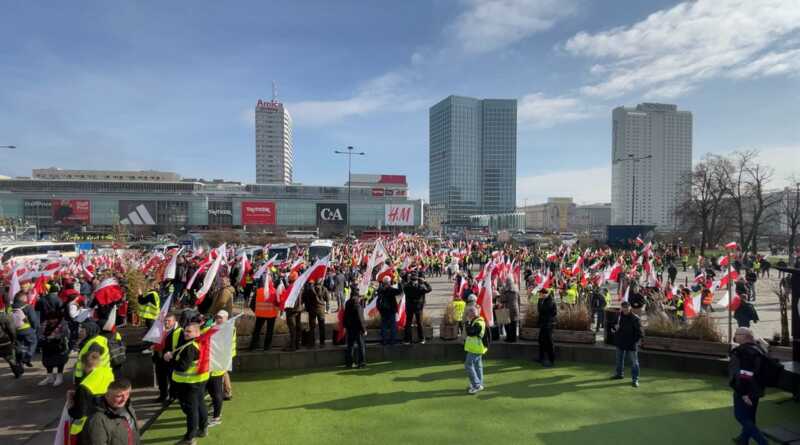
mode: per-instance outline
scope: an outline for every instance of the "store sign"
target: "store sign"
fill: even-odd
[[[317,226],[328,225],[343,225],[347,223],[347,204],[323,204],[317,203]]]
[[[232,218],[232,210],[230,209],[208,209],[208,215],[211,216],[231,216]]]
[[[384,224],[387,226],[414,226],[414,206],[406,204],[387,204],[385,207],[385,219]]]
[[[48,200],[24,200],[24,208],[29,209],[52,209],[52,201]]]
[[[61,224],[65,225],[76,224],[90,224],[91,214],[90,200],[53,200],[51,204],[53,220],[55,224]]]
[[[243,201],[241,204],[241,225],[276,225],[276,210],[275,203],[270,201]]]
[[[157,206],[155,201],[141,201],[119,200],[119,210],[120,224],[125,225],[132,225],[136,226],[147,225],[156,225],[156,210]]]
[[[256,106],[257,108],[262,109],[269,111],[274,112],[280,111],[280,106],[281,104],[277,102],[268,101],[264,101],[259,99]]]

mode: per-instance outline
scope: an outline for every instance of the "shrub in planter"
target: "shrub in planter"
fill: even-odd
[[[528,311],[527,311],[523,320],[522,327],[527,328],[538,328],[538,312],[536,307],[529,307]]]
[[[646,336],[657,337],[696,340],[711,342],[722,342],[722,337],[713,318],[706,315],[702,315],[695,318],[685,325],[663,314],[661,314],[650,319],[646,327]]]
[[[583,331],[587,331],[591,330],[592,318],[586,306],[579,304],[574,305],[561,305],[558,312],[556,329],[561,330]]]

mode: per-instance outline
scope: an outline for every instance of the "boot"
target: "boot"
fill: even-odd
[[[57,375],[56,373],[55,379],[53,383],[53,387],[57,387],[63,384],[63,375],[62,373],[58,373]]]
[[[39,382],[37,386],[45,386],[50,385],[54,383],[54,374],[47,374],[46,378]]]

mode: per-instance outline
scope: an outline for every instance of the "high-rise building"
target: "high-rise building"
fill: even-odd
[[[294,158],[293,153],[292,121],[289,111],[274,98],[270,101],[258,100],[255,111],[255,117],[256,173],[256,184],[292,184]]]
[[[516,139],[517,105],[514,99],[479,99],[456,96],[449,96],[429,109],[429,186],[431,217],[449,226],[469,225],[469,215],[504,213],[514,212],[516,193]]]
[[[655,224],[659,230],[671,230],[675,228],[674,209],[689,192],[687,180],[692,168],[692,134],[693,120],[691,112],[677,110],[677,105],[652,103],[643,103],[634,107],[617,107],[612,112],[612,224]]]

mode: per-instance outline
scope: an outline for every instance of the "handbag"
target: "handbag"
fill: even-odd
[[[495,324],[500,325],[506,325],[511,323],[510,312],[508,308],[500,308],[495,310]]]

